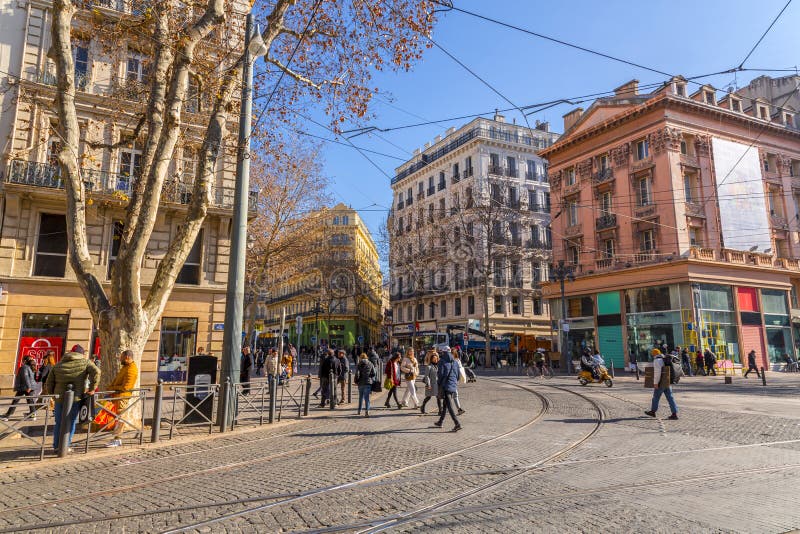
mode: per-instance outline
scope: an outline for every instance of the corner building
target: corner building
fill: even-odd
[[[410,345],[412,334],[421,336],[447,332],[448,327],[465,329],[468,321],[479,321],[484,331],[484,289],[481,265],[490,272],[489,305],[491,333],[497,336],[505,334],[525,334],[548,341],[551,333],[547,306],[541,297],[541,281],[546,279],[551,245],[549,224],[550,192],[546,163],[538,153],[558,138],[545,122],[530,128],[506,122],[503,116],[495,115],[493,119],[477,118],[458,129],[453,128],[415,152],[413,158],[397,168],[392,184],[394,200],[387,224],[390,236],[390,295],[392,311],[392,337],[394,345]],[[483,341],[469,339],[469,348],[483,348]],[[487,258],[491,240],[491,258]]]
[[[73,344],[81,344],[90,352],[99,354],[99,340],[89,311],[67,259],[65,191],[55,156],[60,144],[52,125],[58,120],[52,102],[55,97],[55,67],[48,57],[52,11],[48,2],[2,0],[3,20],[0,24],[0,48],[7,52],[0,59],[0,132],[3,142],[0,164],[0,390],[7,395],[22,357],[29,354],[39,358],[52,349],[59,359]],[[137,179],[142,148],[135,143],[114,148],[92,148],[89,143],[112,144],[131,134],[144,105],[149,58],[136,34],[132,34],[111,51],[91,33],[90,10],[79,8],[73,22],[73,53],[75,61],[76,107],[81,130],[81,147],[87,198],[87,220],[89,247],[96,271],[107,286],[118,248],[131,187]],[[203,227],[178,277],[170,299],[145,348],[140,367],[142,384],[153,383],[160,377],[168,381],[186,381],[186,358],[202,349],[221,356],[236,159],[225,149],[218,162],[211,200]],[[157,219],[142,266],[142,281],[145,292],[167,247],[182,221],[189,204],[206,117],[201,110],[206,97],[197,87],[183,109],[184,138],[179,142],[163,190]],[[136,7],[123,1],[103,3],[93,8],[110,17],[137,17]],[[251,193],[250,216],[255,216],[256,193]],[[234,116],[229,122],[234,140],[237,121]]]
[[[637,80],[617,88],[613,97],[597,99],[586,111],[579,108],[563,116],[565,132],[559,141],[541,154],[550,160],[553,203],[554,261],[562,260],[575,271],[575,282],[566,282],[567,351],[575,359],[583,347],[596,347],[620,369],[632,360],[647,361],[653,346],[687,346],[694,351],[710,348],[726,366],[738,366],[755,349],[759,366],[779,368],[783,353],[797,354],[800,314],[797,287],[800,282],[800,224],[800,136],[792,107],[779,107],[762,98],[749,98],[734,92],[722,95],[708,84],[691,92],[687,80],[678,76],[650,94],[639,94]],[[561,319],[559,284],[545,286],[555,321]]]

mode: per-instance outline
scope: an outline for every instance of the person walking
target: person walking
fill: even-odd
[[[30,356],[25,356],[16,374],[13,386],[14,386],[15,396],[6,412],[2,418],[3,421],[8,421],[11,416],[15,413],[17,405],[24,396],[29,407],[29,416],[31,420],[36,420],[35,395],[36,379],[36,364],[34,358]]]
[[[653,357],[654,379],[654,390],[651,402],[651,408],[644,413],[651,417],[656,417],[660,399],[662,395],[666,396],[671,411],[671,415],[667,419],[674,420],[678,420],[678,408],[673,396],[671,385],[671,357],[667,355],[662,354],[659,349],[653,349],[651,353]]]
[[[717,374],[715,368],[716,360],[716,356],[707,347],[704,352],[704,359],[706,370],[707,375],[712,375],[716,376]]]
[[[69,384],[73,387],[76,395],[75,400],[70,411],[67,415],[68,433],[66,446],[71,452],[71,442],[75,432],[78,414],[81,406],[79,400],[81,396],[95,392],[101,376],[101,371],[87,359],[84,347],[76,344],[72,348],[51,371],[44,386],[44,393],[57,395],[58,397],[55,403],[54,418],[53,449],[59,451],[63,405],[63,400]]]
[[[452,432],[456,432],[462,429],[461,425],[453,408],[453,398],[457,390],[459,368],[457,363],[453,359],[448,348],[443,348],[438,365],[437,376],[437,382],[440,394],[442,396],[443,408],[440,413],[438,421],[434,423],[434,426],[441,428],[443,424],[446,413],[449,413],[455,425]]]
[[[276,349],[270,348],[266,356],[264,365],[266,374],[269,380],[273,380],[278,373],[278,357]]]
[[[455,363],[458,367],[458,382],[465,385],[467,381],[466,372],[461,361],[459,352],[457,350],[450,353]],[[458,389],[456,389],[453,395],[453,399],[457,410],[458,415],[462,415],[467,412],[461,406]]]
[[[429,351],[429,362],[424,373],[425,397],[420,407],[421,414],[426,414],[425,407],[430,398],[435,398],[438,410],[437,409],[437,414],[441,415],[442,405],[440,397],[437,376],[438,372],[439,354],[435,351]]]
[[[327,401],[334,402],[331,394],[335,394],[335,383],[331,384],[331,371],[334,371],[334,381],[338,375],[338,368],[335,372],[334,367],[338,367],[338,361],[334,354],[333,350],[328,349],[321,363],[320,362],[319,372],[320,388],[322,397],[321,400],[320,407],[325,407]]]
[[[256,366],[256,376],[264,376],[265,356],[264,351],[261,349],[257,349],[255,354]]]
[[[347,381],[347,377],[350,369],[346,351],[339,349],[337,357],[338,357],[339,367],[337,377],[337,381],[340,391],[339,403],[343,404],[347,402],[345,393]]]
[[[688,350],[684,347],[680,353],[682,365],[685,369],[685,373],[689,376],[693,376],[694,375],[693,371]]]
[[[242,386],[242,394],[247,395],[250,393],[250,372],[252,365],[252,360],[250,356],[250,347],[246,345],[241,349],[240,370],[239,381]]]
[[[358,387],[359,397],[358,404],[357,415],[361,415],[362,402],[365,409],[365,417],[369,417],[370,403],[370,397],[373,383],[377,378],[377,371],[365,353],[362,353],[359,357],[359,361],[356,367],[355,380]]]
[[[122,445],[122,437],[127,425],[125,419],[131,415],[125,412],[129,405],[131,394],[131,390],[134,388],[139,372],[131,350],[124,350],[120,356],[121,367],[114,379],[108,386],[109,390],[114,391],[117,398],[114,402],[115,410],[117,417],[114,425],[113,434],[114,438],[111,442],[107,444],[107,447],[117,447]]]
[[[756,362],[756,350],[751,350],[747,356],[748,365],[748,369],[745,373],[744,376],[746,379],[751,371],[755,371],[758,378],[761,378]]]
[[[695,355],[695,361],[696,371],[698,375],[706,376],[705,369],[704,371],[705,361],[704,356],[702,352],[698,350]]]
[[[398,409],[401,409],[401,404],[397,397],[397,388],[400,384],[400,376],[399,363],[401,358],[400,353],[395,353],[387,362],[384,371],[386,378],[386,386],[388,386],[388,392],[384,407],[389,409],[390,405],[390,401],[393,397]]]
[[[373,346],[370,351],[368,357],[370,362],[378,373],[381,368],[382,368],[382,364],[380,356],[377,352]]]
[[[414,404],[413,409],[419,408],[419,401],[416,392],[416,387],[415,382],[419,372],[419,366],[413,349],[409,349],[401,362],[400,369],[403,381],[406,387],[405,393],[400,405],[406,408],[411,400]]]

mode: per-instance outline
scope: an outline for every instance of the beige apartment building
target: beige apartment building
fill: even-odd
[[[574,358],[584,347],[596,347],[620,369],[634,359],[647,361],[652,347],[681,345],[693,351],[710,349],[731,368],[741,363],[752,349],[760,366],[780,367],[784,353],[797,355],[800,314],[797,289],[800,278],[800,135],[793,108],[787,103],[793,92],[788,91],[780,102],[733,92],[723,93],[708,85],[697,86],[678,76],[650,93],[640,94],[636,80],[619,87],[611,97],[597,99],[587,110],[577,109],[563,116],[565,132],[558,142],[541,153],[550,160],[553,206],[554,261],[562,260],[575,271],[575,281],[566,283],[566,348]],[[561,319],[559,287],[556,283],[545,286],[555,320]]]
[[[506,122],[504,116],[496,115],[493,119],[477,118],[458,129],[453,128],[415,152],[413,158],[397,168],[392,184],[394,203],[389,216],[392,326],[392,344],[410,346],[413,337],[419,344],[444,341],[440,334],[465,332],[468,322],[484,332],[484,279],[489,278],[489,332],[496,336],[523,334],[549,339],[550,327],[548,307],[541,297],[540,283],[547,278],[551,242],[549,226],[550,194],[546,163],[538,154],[559,137],[544,123],[531,128]],[[478,349],[484,342],[474,336],[466,341],[454,335],[447,341]]]
[[[54,68],[47,56],[50,40],[51,11],[47,2],[2,0],[0,82],[5,90],[0,96],[0,132],[3,142],[0,169],[0,388],[7,393],[23,354],[39,356],[52,349],[59,357],[75,343],[97,354],[100,345],[91,317],[67,259],[64,184],[54,157],[59,142],[51,127],[57,119],[54,108]],[[149,59],[133,37],[111,51],[95,40],[86,21],[89,12],[79,11],[73,25],[78,117],[82,130],[81,145],[88,202],[87,219],[90,249],[97,272],[107,279],[116,254],[132,182],[136,180],[142,151],[135,146],[107,149],[91,148],[90,143],[114,143],[133,130],[135,113],[142,112],[142,89]],[[226,156],[219,158],[211,205],[204,226],[182,269],[165,310],[146,347],[141,363],[142,383],[152,383],[159,376],[169,381],[185,380],[186,358],[202,349],[221,354],[235,161]],[[184,113],[185,130],[164,188],[157,224],[148,246],[142,273],[145,292],[184,214],[190,198],[196,163],[194,148],[199,146],[203,133],[202,95],[194,91]],[[110,2],[94,6],[108,16],[131,13],[131,4]]]

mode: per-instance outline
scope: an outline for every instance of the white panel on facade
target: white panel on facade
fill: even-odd
[[[718,194],[722,233],[725,248],[747,251],[756,245],[761,253],[772,247],[770,236],[770,224],[757,148],[743,144],[713,137],[712,141],[714,166],[718,188]]]

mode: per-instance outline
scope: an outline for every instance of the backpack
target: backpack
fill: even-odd
[[[672,355],[664,355],[663,361],[665,367],[669,366],[670,374],[670,384],[677,384],[680,380],[680,378],[684,376],[684,372],[679,357]]]

